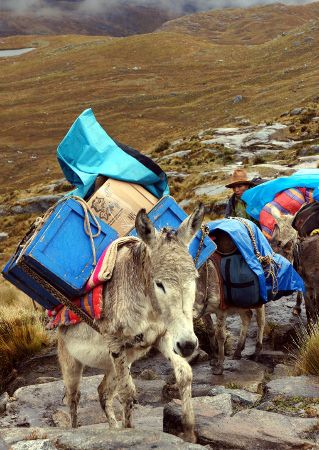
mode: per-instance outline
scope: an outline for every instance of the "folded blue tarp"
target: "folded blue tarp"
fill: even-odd
[[[256,257],[249,233],[245,225],[235,218],[229,218],[212,221],[206,224],[211,232],[217,229],[227,232],[235,243],[238,249],[251,269],[258,277],[259,281],[260,297],[264,303],[273,298],[272,293],[273,286],[270,278],[266,278],[265,273],[261,264]],[[292,291],[304,291],[304,284],[302,279],[294,269],[291,263],[281,255],[274,253],[267,240],[258,227],[251,221],[243,219],[251,228],[253,232],[258,250],[262,256],[272,255],[277,267],[278,297]]]
[[[70,193],[83,198],[92,190],[96,177],[102,175],[119,180],[140,184],[158,198],[170,194],[166,175],[157,164],[142,154],[131,148],[115,142],[105,131],[97,121],[91,109],[87,109],[77,118],[58,147],[57,152],[58,161],[66,178],[76,189]]]
[[[314,200],[319,201],[319,169],[302,169],[290,176],[286,177],[280,177],[266,182],[245,191],[242,197],[246,204],[247,205],[246,210],[249,215],[258,220],[259,220],[259,216],[262,209],[267,203],[271,202],[278,193],[290,188],[299,187],[314,188],[313,196]]]

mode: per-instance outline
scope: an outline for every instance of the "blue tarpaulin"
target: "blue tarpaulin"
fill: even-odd
[[[248,214],[257,220],[259,220],[259,216],[262,209],[267,203],[271,202],[278,193],[287,189],[298,187],[314,188],[313,196],[314,200],[319,201],[319,169],[302,169],[290,176],[277,178],[266,182],[245,191],[242,197],[246,204],[247,205],[246,210]]]
[[[169,189],[166,175],[153,161],[152,164],[155,168],[155,171],[149,169],[142,161],[147,158],[133,149],[116,143],[105,131],[97,121],[92,110],[88,108],[77,118],[64,138],[57,148],[57,155],[59,163],[67,180],[77,188],[70,193],[83,198],[90,192],[98,175],[102,175],[119,180],[140,184],[158,198],[169,194]],[[125,147],[139,155],[137,158],[122,149]]]
[[[271,279],[266,277],[262,266],[255,254],[251,239],[248,231],[245,225],[235,218],[229,218],[212,221],[206,224],[211,232],[217,229],[227,232],[235,243],[238,249],[251,269],[258,277],[259,281],[260,297],[265,303],[272,298],[271,294],[273,287]],[[302,279],[294,269],[291,263],[281,255],[274,253],[267,240],[258,227],[253,222],[246,219],[241,219],[248,223],[253,232],[258,250],[262,256],[272,255],[278,269],[277,273],[278,291],[283,295],[292,291],[304,291],[304,284]]]

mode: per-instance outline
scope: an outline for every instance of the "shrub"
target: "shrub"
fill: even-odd
[[[170,144],[171,143],[167,140],[161,142],[155,147],[154,152],[156,153],[160,153],[164,151],[169,148]]]
[[[309,325],[308,328],[304,327],[300,328],[297,335],[296,342],[296,349],[293,355],[295,360],[295,365],[298,372],[302,374],[309,374],[319,376],[319,321],[315,324]]]
[[[253,161],[252,161],[254,165],[262,164],[266,162],[265,158],[264,157],[260,155],[256,155],[253,159]]]
[[[1,288],[0,307],[0,393],[6,376],[11,372],[15,364],[24,357],[35,353],[41,349],[43,345],[49,344],[49,336],[45,328],[44,318],[44,314],[42,309],[35,310],[30,299],[17,291],[13,287],[2,284]]]

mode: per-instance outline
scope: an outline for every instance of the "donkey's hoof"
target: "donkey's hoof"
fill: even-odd
[[[186,432],[180,434],[179,437],[183,439],[184,441],[192,443],[196,443],[197,442],[197,438],[194,432],[188,431],[189,432],[184,431]]]
[[[294,307],[292,311],[292,314],[295,316],[300,316],[301,314],[301,308],[297,307]]]
[[[222,375],[224,370],[224,369],[223,365],[217,365],[219,364],[212,366],[212,373],[215,375]]]

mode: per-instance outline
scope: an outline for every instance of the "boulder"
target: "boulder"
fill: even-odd
[[[155,430],[149,430],[147,431],[130,429],[118,430],[110,430],[105,427],[105,423],[77,428],[76,432],[73,430],[65,430],[57,428],[13,428],[1,431],[3,438],[8,445],[11,446],[26,442],[29,443],[31,438],[35,444],[39,442],[42,446],[44,441],[48,441],[54,446],[49,449],[95,450],[108,449],[108,450],[129,449],[147,450],[154,448],[161,450],[174,449],[189,450],[199,450],[204,448],[201,445],[186,443],[181,438]],[[35,450],[43,447],[30,447]],[[20,449],[29,447],[20,447]]]
[[[289,376],[287,377],[281,378],[270,381],[266,386],[266,393],[267,399],[271,399],[278,396],[283,396],[287,398],[297,397],[315,399],[319,399],[319,379],[314,376]]]
[[[272,450],[276,449],[281,450],[308,448],[317,448],[314,439],[306,438],[306,433],[312,433],[317,424],[317,419],[307,419],[285,416],[285,415],[254,409],[249,409],[241,411],[231,416],[219,414],[212,416],[211,410],[205,408],[204,404],[200,402],[194,406],[196,421],[196,431],[199,444],[208,445],[212,448],[221,449],[225,448],[238,450],[239,449],[252,450],[259,449]],[[181,413],[180,406],[170,403],[164,407],[164,430],[173,433],[181,429]]]

